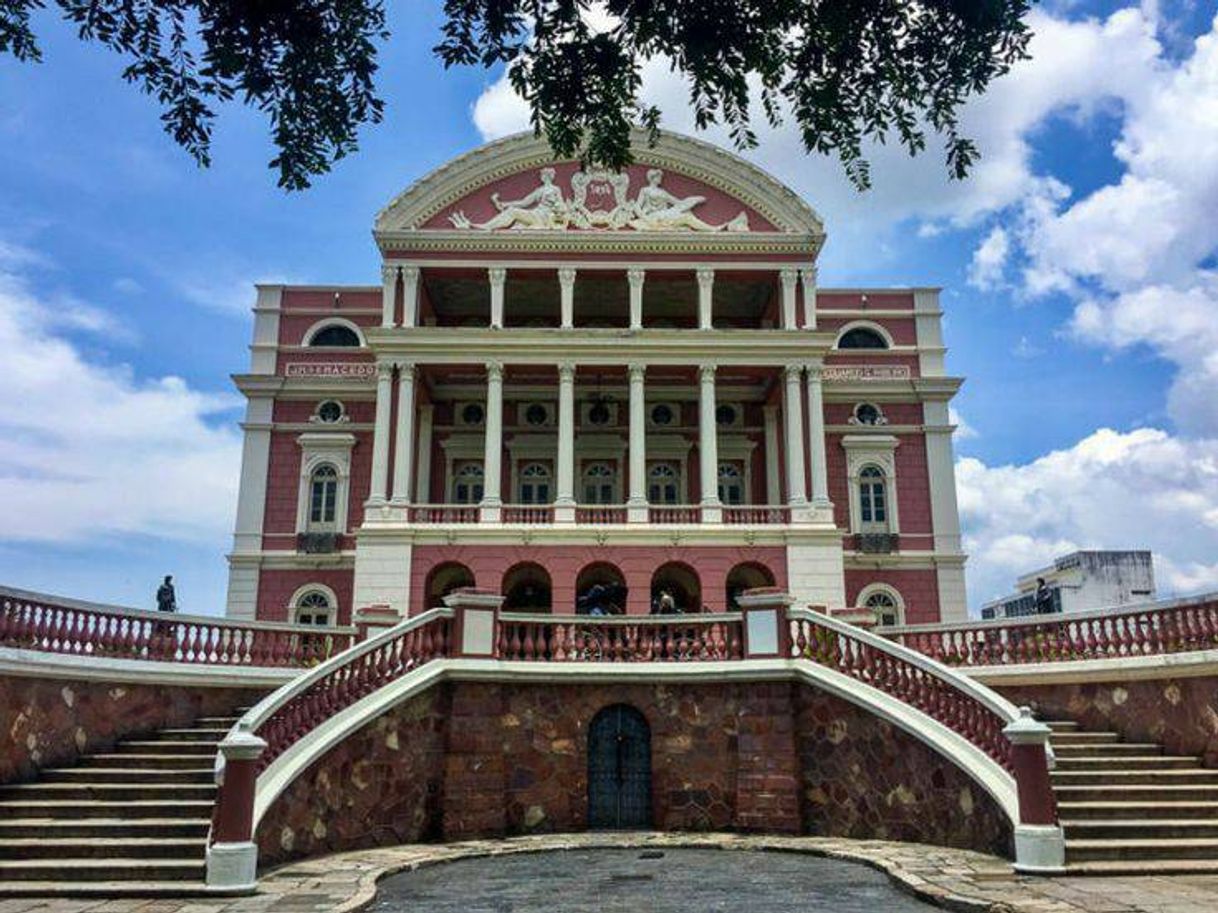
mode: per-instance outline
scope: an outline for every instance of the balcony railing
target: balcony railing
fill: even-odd
[[[627,522],[627,510],[625,506],[598,505],[590,505],[586,506],[577,506],[575,514],[577,524],[599,525],[620,524]]]
[[[411,522],[418,523],[451,524],[474,523],[479,522],[479,509],[476,505],[454,504],[442,504],[438,505],[416,505],[410,508],[409,515]]]
[[[733,505],[724,507],[722,512],[724,525],[782,525],[790,523],[791,511],[789,507],[784,505]]]
[[[226,619],[93,605],[0,587],[0,646],[71,656],[193,664],[256,667],[308,667],[347,649],[354,641],[354,628],[254,622],[234,622]]]
[[[697,506],[682,505],[684,506],[654,506],[649,508],[648,517],[651,524],[695,524],[701,521],[701,509]]]
[[[504,524],[549,525],[558,522],[571,523],[572,515],[575,525],[614,525],[630,523],[661,525],[683,525],[704,523],[703,508],[695,504],[667,505],[651,505],[644,514],[632,517],[626,505],[604,505],[588,504],[576,505],[573,512],[557,516],[554,505],[507,504],[498,508],[496,522]],[[786,525],[792,523],[792,509],[785,505],[732,505],[722,507],[720,514],[706,520],[714,523],[719,515],[723,524],[735,526],[773,526]],[[456,504],[431,504],[410,506],[408,513],[409,522],[421,524],[476,524],[482,522],[482,511],[478,505]]]
[[[743,655],[742,615],[735,613],[718,613],[684,616],[629,616],[607,617],[505,614],[500,614],[499,637],[499,657],[505,660],[561,662],[686,662],[742,659]]]
[[[503,523],[534,525],[542,525],[554,523],[554,507],[547,505],[505,505],[502,509],[501,518]]]

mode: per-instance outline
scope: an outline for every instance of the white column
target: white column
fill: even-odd
[[[417,456],[416,467],[416,485],[415,502],[425,504],[430,502],[430,485],[434,408],[430,403],[419,407]]]
[[[398,393],[391,504],[395,506],[404,506],[409,504],[411,496],[414,447],[415,381],[415,366],[410,363],[398,363]]]
[[[700,391],[699,424],[699,445],[702,522],[717,523],[722,520],[722,512],[717,490],[718,464],[715,383],[715,365],[704,365],[699,368]]]
[[[698,325],[700,329],[710,329],[713,325],[713,294],[714,272],[712,268],[704,267],[697,270],[696,275],[698,286],[698,309],[699,321]]]
[[[488,269],[488,276],[490,284],[490,327],[495,328],[502,328],[504,324],[504,290],[507,270],[503,268],[493,267]]]
[[[573,328],[574,324],[573,305],[573,297],[576,274],[575,268],[562,267],[558,271],[558,277],[560,285],[560,309],[561,313],[560,326],[564,328]]]
[[[556,476],[555,521],[573,523],[575,519],[574,474],[574,409],[575,365],[569,362],[558,364],[559,381],[558,438]]]
[[[784,330],[797,329],[796,304],[796,294],[798,274],[794,268],[788,268],[780,270],[780,276],[782,291],[782,306],[781,325]]]
[[[383,264],[381,269],[382,277],[382,327],[395,327],[396,295],[397,279],[400,268],[395,264]]]
[[[781,504],[782,490],[779,466],[778,405],[765,405],[763,409],[764,421],[764,442],[766,457],[766,503],[772,505]]]
[[[809,441],[809,456],[811,476],[811,498],[813,506],[820,508],[831,508],[828,492],[822,373],[821,366],[807,366],[806,380],[809,421],[808,429]]]
[[[789,366],[783,370],[785,375],[784,400],[784,418],[786,453],[786,467],[788,504],[794,507],[801,507],[807,504],[805,478],[803,422],[800,384],[801,366]]]
[[[648,508],[646,492],[646,467],[645,424],[646,420],[645,401],[645,364],[631,364],[628,369],[629,377],[629,496],[627,504],[628,522],[648,522]]]
[[[486,366],[487,374],[486,423],[483,466],[484,474],[484,493],[481,505],[481,521],[486,522],[500,522],[501,489],[502,420],[503,414],[503,364],[489,361]]]
[[[804,303],[804,328],[812,330],[817,329],[817,293],[818,269],[815,265],[806,269],[800,270]]]
[[[391,433],[392,381],[392,364],[380,362],[377,366],[377,388],[370,491],[368,506],[384,506],[387,500],[389,461],[389,438]]]
[[[643,325],[643,290],[645,278],[645,269],[635,267],[628,269],[627,274],[629,290],[630,329],[641,329]]]
[[[413,327],[417,325],[418,317],[418,291],[420,275],[420,269],[415,266],[404,266],[401,270],[403,293],[403,312],[402,327]]]

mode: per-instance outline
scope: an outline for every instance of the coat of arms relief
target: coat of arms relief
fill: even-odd
[[[634,200],[629,197],[630,175],[602,170],[580,171],[572,175],[570,200],[555,182],[556,170],[544,167],[539,173],[540,184],[521,199],[505,201],[496,193],[491,193],[491,201],[498,213],[484,222],[474,223],[459,209],[448,217],[455,228],[492,231],[505,229],[534,230],[594,229],[652,231],[746,232],[750,230],[747,213],[743,211],[727,222],[713,224],[700,219],[693,211],[707,201],[703,196],[677,197],[662,186],[663,170],[650,169]]]

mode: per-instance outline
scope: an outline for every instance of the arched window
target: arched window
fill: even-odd
[[[651,586],[651,614],[695,614],[702,612],[701,586],[697,572],[690,566],[680,562],[669,562],[657,568],[652,577]]]
[[[738,600],[740,594],[749,589],[775,586],[775,577],[769,568],[758,563],[749,562],[736,565],[729,572],[726,578],[726,605],[728,611],[740,611]]]
[[[901,623],[901,610],[900,601],[896,594],[886,589],[877,589],[865,597],[864,606],[872,610],[875,615],[877,626],[894,626]]]
[[[860,517],[864,531],[888,531],[888,511],[886,481],[883,471],[874,466],[866,466],[859,475]]]
[[[425,608],[429,609],[442,606],[444,597],[457,589],[476,586],[475,578],[471,570],[466,566],[457,562],[445,562],[435,567],[429,572],[424,585]]]
[[[662,505],[670,505],[679,503],[679,473],[673,465],[668,463],[657,463],[650,468],[648,476],[648,499],[651,504]]]
[[[843,334],[838,340],[837,349],[888,349],[888,344],[884,337],[876,330],[865,327],[854,327]]]
[[[358,333],[349,327],[339,323],[335,323],[324,326],[313,333],[308,342],[309,347],[359,347],[361,343]]]
[[[742,504],[744,500],[744,480],[739,467],[731,463],[720,463],[718,469],[718,493],[720,501],[724,504],[735,505]]]
[[[336,511],[338,476],[337,470],[331,464],[322,464],[313,470],[310,480],[310,526],[330,526],[336,522]]]
[[[478,462],[466,462],[458,465],[454,474],[452,490],[452,502],[459,504],[477,504],[482,501],[484,486],[484,476],[482,464]]]
[[[546,504],[550,503],[551,477],[550,470],[544,463],[529,463],[521,470],[519,482],[519,504]]]
[[[330,597],[320,589],[311,589],[303,592],[297,597],[294,607],[294,621],[298,624],[326,626],[331,624],[331,620],[334,610]]]
[[[604,462],[595,462],[585,468],[583,476],[584,482],[583,503],[590,504],[612,504],[617,503],[616,490],[616,472],[611,464]]]

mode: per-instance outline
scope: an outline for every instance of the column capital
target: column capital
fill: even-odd
[[[399,361],[395,363],[399,373],[399,382],[414,378],[416,367],[413,362],[403,361]]]
[[[504,373],[504,366],[502,362],[496,361],[488,361],[485,365],[489,380],[501,381]]]
[[[815,283],[818,279],[818,267],[814,265],[808,267],[802,268],[798,271],[803,282],[808,283]]]
[[[699,373],[700,381],[704,384],[709,382],[713,383],[715,377],[717,365],[711,364],[704,364],[699,366]]]
[[[799,274],[797,269],[793,267],[780,269],[780,278],[783,283],[792,286],[797,282]]]
[[[628,373],[630,380],[641,380],[645,375],[647,364],[640,363],[632,363],[628,365]]]
[[[824,369],[822,365],[816,364],[805,365],[805,369],[808,382],[818,384],[822,383]]]
[[[381,266],[381,274],[383,283],[388,283],[395,280],[401,268],[398,264],[387,264],[383,263]]]
[[[391,381],[393,372],[395,365],[391,362],[378,362],[376,366],[376,370],[378,381]]]
[[[489,280],[492,285],[502,285],[505,283],[507,272],[506,268],[500,267],[490,267],[488,270],[488,276]]]
[[[696,277],[699,285],[708,285],[714,282],[715,271],[713,267],[699,267],[696,271]]]
[[[627,271],[627,275],[628,283],[633,286],[642,285],[645,281],[646,271],[643,267],[630,267]]]
[[[804,369],[804,365],[796,364],[791,364],[783,367],[783,372],[784,376],[788,382],[793,380],[797,382],[800,378]]]
[[[574,380],[576,372],[576,364],[572,362],[566,361],[557,364],[560,381],[569,382]]]
[[[567,286],[572,285],[575,281],[577,273],[577,269],[570,267],[561,267],[556,271],[561,285]]]
[[[407,281],[417,280],[421,271],[418,266],[410,265],[405,265],[400,267],[401,274],[404,280]]]

